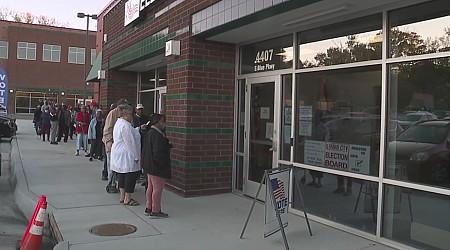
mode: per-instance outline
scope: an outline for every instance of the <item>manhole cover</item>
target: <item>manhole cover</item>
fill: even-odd
[[[89,230],[92,234],[100,236],[120,236],[127,235],[133,233],[137,231],[137,227],[134,226],[129,224],[124,224],[115,223],[111,224],[105,224],[96,226]]]

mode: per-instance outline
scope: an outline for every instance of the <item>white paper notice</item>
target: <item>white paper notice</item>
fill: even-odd
[[[350,145],[349,160],[349,171],[357,173],[365,174],[369,174],[370,152],[370,147],[368,146],[354,145]]]
[[[299,135],[302,136],[311,136],[312,134],[312,122],[308,121],[299,121]]]
[[[299,111],[299,120],[313,121],[312,120],[312,106],[300,106]]]
[[[260,118],[263,119],[270,119],[270,107],[261,107],[260,110]]]
[[[291,124],[292,114],[292,108],[290,107],[286,107],[285,110],[284,116],[284,120],[285,124]]]
[[[291,126],[289,125],[285,125],[284,128],[284,143],[286,144],[290,144],[291,136]]]
[[[308,164],[316,166],[324,166],[325,145],[325,142],[321,141],[305,140],[305,144],[304,155],[305,164]]]
[[[273,132],[274,124],[272,123],[266,123],[266,138],[268,139],[273,137]]]

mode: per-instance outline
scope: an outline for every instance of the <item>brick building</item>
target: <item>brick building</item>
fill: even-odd
[[[33,113],[36,106],[46,98],[59,102],[63,102],[72,105],[84,100],[83,91],[85,91],[85,81],[84,68],[86,40],[86,31],[66,28],[39,25],[5,21],[0,21],[0,65],[5,71],[9,79],[8,113]],[[91,66],[96,58],[95,45],[95,32],[89,31],[89,46],[87,58],[87,71]],[[93,98],[93,86],[87,85],[85,98],[89,100]]]
[[[172,151],[173,178],[168,183],[169,189],[186,197],[231,192],[254,197],[266,170],[283,166],[293,166],[288,188],[290,212],[301,214],[302,207],[295,183],[300,184],[307,209],[313,219],[398,248],[406,247],[448,249],[448,243],[437,239],[448,239],[449,225],[438,218],[448,218],[450,177],[450,159],[448,121],[442,120],[421,129],[442,126],[442,145],[419,148],[419,140],[407,148],[400,135],[412,125],[420,125],[406,119],[435,120],[450,110],[449,47],[450,1],[396,0],[362,1],[352,0],[196,0],[113,0],[99,15],[97,46],[103,57],[91,69],[90,80],[99,81],[98,94],[102,108],[123,97],[144,105],[147,113],[158,112],[167,114],[167,134],[174,147]],[[448,147],[433,158],[436,149],[446,143]],[[104,78],[98,79],[95,73],[98,69],[105,72]]]

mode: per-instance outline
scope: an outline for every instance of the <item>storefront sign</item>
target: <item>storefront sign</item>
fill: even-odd
[[[147,7],[153,3],[161,0],[130,0],[126,2],[125,7],[125,15],[124,26],[126,26],[138,18],[141,11],[142,11]]]
[[[292,34],[287,36],[261,42],[249,45],[242,47],[241,52],[242,63],[241,66],[241,73],[251,73],[277,70],[290,68],[292,67],[293,57]]]
[[[0,114],[5,114],[6,116],[7,112],[8,96],[9,92],[8,81],[8,77],[6,71],[2,68],[0,66]]]
[[[324,141],[305,140],[304,160],[305,164],[336,169],[363,174],[369,174],[370,160],[370,147],[368,146],[347,144],[343,143],[323,142]]]
[[[135,20],[139,17],[139,12],[140,0],[130,0],[125,3],[125,15],[124,26],[126,26],[130,23]]]

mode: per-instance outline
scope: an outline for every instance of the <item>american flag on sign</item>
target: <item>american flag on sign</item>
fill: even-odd
[[[275,178],[271,180],[272,189],[274,194],[274,198],[277,200],[281,198],[285,198],[285,192],[284,183],[280,180],[277,178]]]

